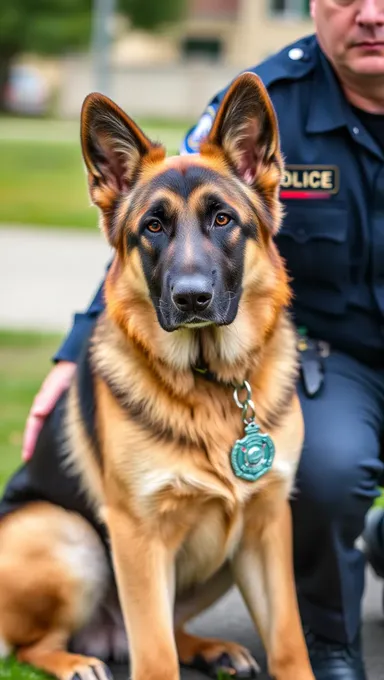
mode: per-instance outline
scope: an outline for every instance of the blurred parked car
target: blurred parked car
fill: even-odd
[[[42,115],[46,113],[49,103],[49,89],[47,81],[41,73],[34,67],[25,65],[13,66],[8,84],[5,91],[5,104],[7,109],[14,113],[29,115]]]

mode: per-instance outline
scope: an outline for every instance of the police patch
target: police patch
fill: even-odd
[[[210,105],[201,117],[196,126],[189,131],[182,145],[181,150],[181,154],[193,153],[197,153],[202,139],[207,136],[212,126],[213,121],[217,111],[217,107]]]
[[[281,184],[280,199],[293,199],[328,198],[339,192],[339,168],[335,166],[317,165],[286,165]]]

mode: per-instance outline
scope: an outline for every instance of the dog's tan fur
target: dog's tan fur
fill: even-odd
[[[269,99],[257,77],[246,73],[235,82],[223,102],[208,139],[197,156],[166,158],[161,147],[151,145],[141,131],[113,104],[98,96],[89,97],[83,110],[82,140],[92,199],[100,207],[102,227],[117,252],[106,282],[106,313],[97,325],[92,344],[101,463],[97,461],[80,415],[78,387],[74,382],[69,395],[67,418],[68,463],[80,474],[86,491],[109,531],[115,574],[128,637],[134,680],[178,680],[179,662],[190,663],[198,654],[210,662],[225,652],[244,670],[255,666],[248,651],[233,643],[195,638],[184,631],[184,624],[237,583],[265,645],[270,673],[278,680],[313,680],[298,613],[292,568],[289,498],[303,440],[303,423],[295,386],[297,368],[296,337],[286,312],[290,297],[286,273],[272,240],[281,220],[278,190],[282,167],[276,122]],[[226,181],[226,201],[234,203],[244,221],[251,212],[258,216],[258,238],[247,242],[244,258],[243,291],[237,316],[229,327],[181,328],[169,334],[158,323],[137,249],[126,250],[126,230],[132,232],[146,208],[145,201],[132,208],[132,183],[141,187],[171,167],[182,174],[191,164],[215,169]],[[0,526],[0,645],[17,648],[19,658],[47,670],[65,680],[95,664],[65,651],[68,637],[87,623],[104,594],[105,565],[98,539],[85,520],[48,504],[31,505],[6,518]],[[246,379],[251,384],[258,422],[274,439],[276,454],[272,470],[253,484],[233,476],[228,453],[237,439],[244,435],[241,415],[227,382],[240,384]],[[99,124],[97,135],[123,169],[122,186],[95,164],[89,148],[93,112],[102,105],[111,117],[117,114],[116,139]],[[188,201],[170,191],[167,196],[178,211],[197,211],[201,193],[209,189],[206,184],[193,192]],[[201,352],[218,381],[209,382],[191,370]],[[256,151],[251,170],[243,171],[243,140],[252,136]],[[135,418],[129,409],[138,404],[151,422]],[[81,549],[88,556],[84,573],[79,569]],[[186,242],[185,258],[193,258],[193,243]],[[117,217],[110,218],[117,195],[120,199]],[[129,225],[124,223],[127,207],[131,207]],[[235,230],[231,237],[235,245],[240,233]],[[236,107],[243,106],[242,116],[236,115]]]

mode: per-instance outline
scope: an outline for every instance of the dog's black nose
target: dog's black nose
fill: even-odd
[[[201,312],[207,309],[212,301],[213,295],[212,284],[204,276],[195,276],[182,277],[177,280],[174,285],[172,291],[172,298],[173,302],[178,309],[183,312]]]

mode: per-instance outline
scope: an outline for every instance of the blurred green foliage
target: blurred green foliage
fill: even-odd
[[[178,19],[182,19],[185,11],[185,0],[120,0],[121,10],[127,13],[134,25],[140,28],[152,30],[164,23],[172,22]]]
[[[93,2],[89,0],[0,0],[0,56],[14,55],[22,51],[35,51],[39,53],[56,53],[77,48],[87,44],[90,38]],[[129,17],[133,25],[143,28],[152,29],[164,22],[174,21],[182,16],[184,4],[183,0],[127,0],[117,0],[117,11]]]

